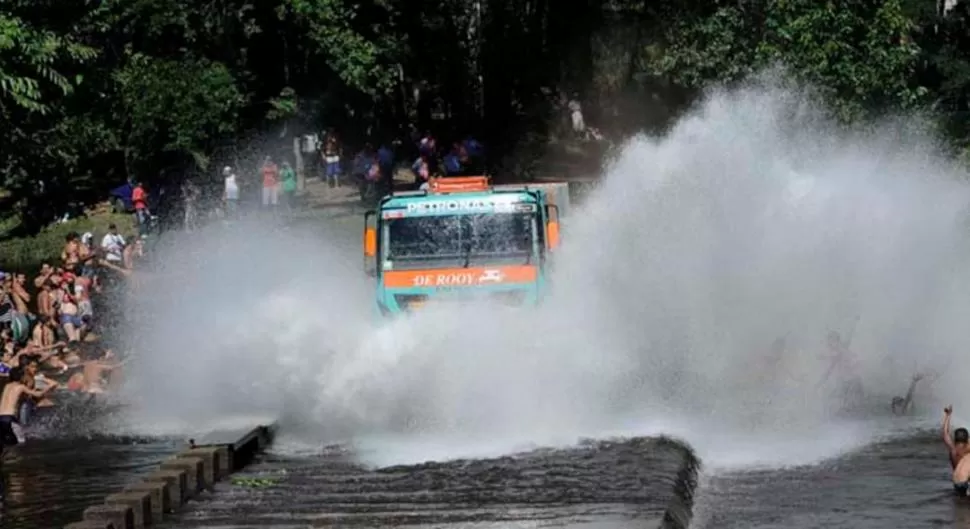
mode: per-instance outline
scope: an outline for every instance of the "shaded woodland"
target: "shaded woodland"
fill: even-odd
[[[814,85],[839,119],[850,122],[915,108],[933,117],[956,155],[964,156],[970,143],[970,3],[942,6],[935,0],[729,0],[578,0],[570,3],[542,0],[4,0],[0,3],[0,168],[3,212],[17,215],[24,233],[35,231],[65,210],[104,199],[107,190],[133,177],[151,184],[189,179],[217,179],[219,165],[240,159],[240,151],[280,149],[295,135],[334,128],[349,145],[406,136],[410,126],[444,138],[471,133],[484,142],[501,169],[529,176],[554,150],[565,126],[567,100],[581,100],[586,120],[614,140],[636,131],[660,131],[708,85],[741,80],[766,67],[782,64],[798,80]]]

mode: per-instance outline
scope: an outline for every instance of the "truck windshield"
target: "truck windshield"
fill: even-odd
[[[528,264],[533,258],[536,223],[534,213],[492,213],[442,216],[408,217],[385,220],[386,260],[396,269],[417,268],[432,266],[475,266],[487,264]]]

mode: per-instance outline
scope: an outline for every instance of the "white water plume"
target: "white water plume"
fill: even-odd
[[[533,443],[571,443],[579,436],[668,433],[688,440],[709,464],[735,466],[807,463],[844,452],[885,433],[885,422],[840,416],[836,383],[819,384],[827,364],[826,334],[832,329],[851,339],[859,378],[876,414],[887,414],[890,397],[903,394],[914,369],[933,370],[942,375],[919,398],[922,406],[953,398],[958,412],[967,404],[960,379],[970,372],[959,359],[970,343],[970,248],[966,234],[968,189],[962,173],[934,153],[932,141],[896,122],[877,131],[848,131],[829,123],[800,95],[768,87],[715,93],[661,139],[635,138],[624,147],[585,206],[572,211],[552,279],[555,291],[540,308],[510,312],[486,306],[429,309],[373,330],[372,287],[360,271],[359,222],[280,233],[257,225],[184,238],[174,248],[167,273],[145,292],[154,318],[136,330],[143,338],[129,388],[137,404],[131,410],[155,423],[172,416],[201,423],[226,414],[267,414],[279,417],[288,437],[313,444],[351,439],[381,462],[492,454]],[[770,351],[773,340],[784,337],[785,350]]]

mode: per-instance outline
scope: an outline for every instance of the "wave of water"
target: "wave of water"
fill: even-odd
[[[921,403],[968,405],[960,382],[967,369],[957,359],[970,343],[970,282],[965,175],[936,153],[932,140],[898,120],[875,130],[853,131],[832,125],[800,94],[766,86],[713,94],[661,139],[641,137],[630,140],[606,170],[601,186],[572,217],[556,266],[552,299],[536,310],[508,311],[486,306],[427,310],[376,329],[371,308],[372,287],[360,271],[359,221],[339,221],[284,231],[263,219],[183,237],[172,248],[164,271],[143,287],[139,309],[149,320],[132,328],[141,354],[128,379],[135,428],[200,424],[228,414],[279,417],[284,442],[296,450],[349,439],[376,464],[495,454],[539,444],[570,444],[581,436],[664,433],[686,439],[710,468],[807,464],[849,451],[895,431],[897,423],[884,421],[891,396],[904,393],[913,369],[936,370],[941,376],[920,394]],[[859,419],[841,416],[833,384],[818,384],[827,363],[825,336],[832,329],[851,336],[859,375],[877,412]],[[771,343],[784,336],[785,352],[772,354]]]

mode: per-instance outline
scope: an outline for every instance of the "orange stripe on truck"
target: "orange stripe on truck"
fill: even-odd
[[[537,268],[533,266],[501,266],[497,267],[460,268],[421,270],[393,271],[384,271],[384,286],[388,288],[405,288],[472,287],[503,284],[514,284],[535,282],[538,276]]]

